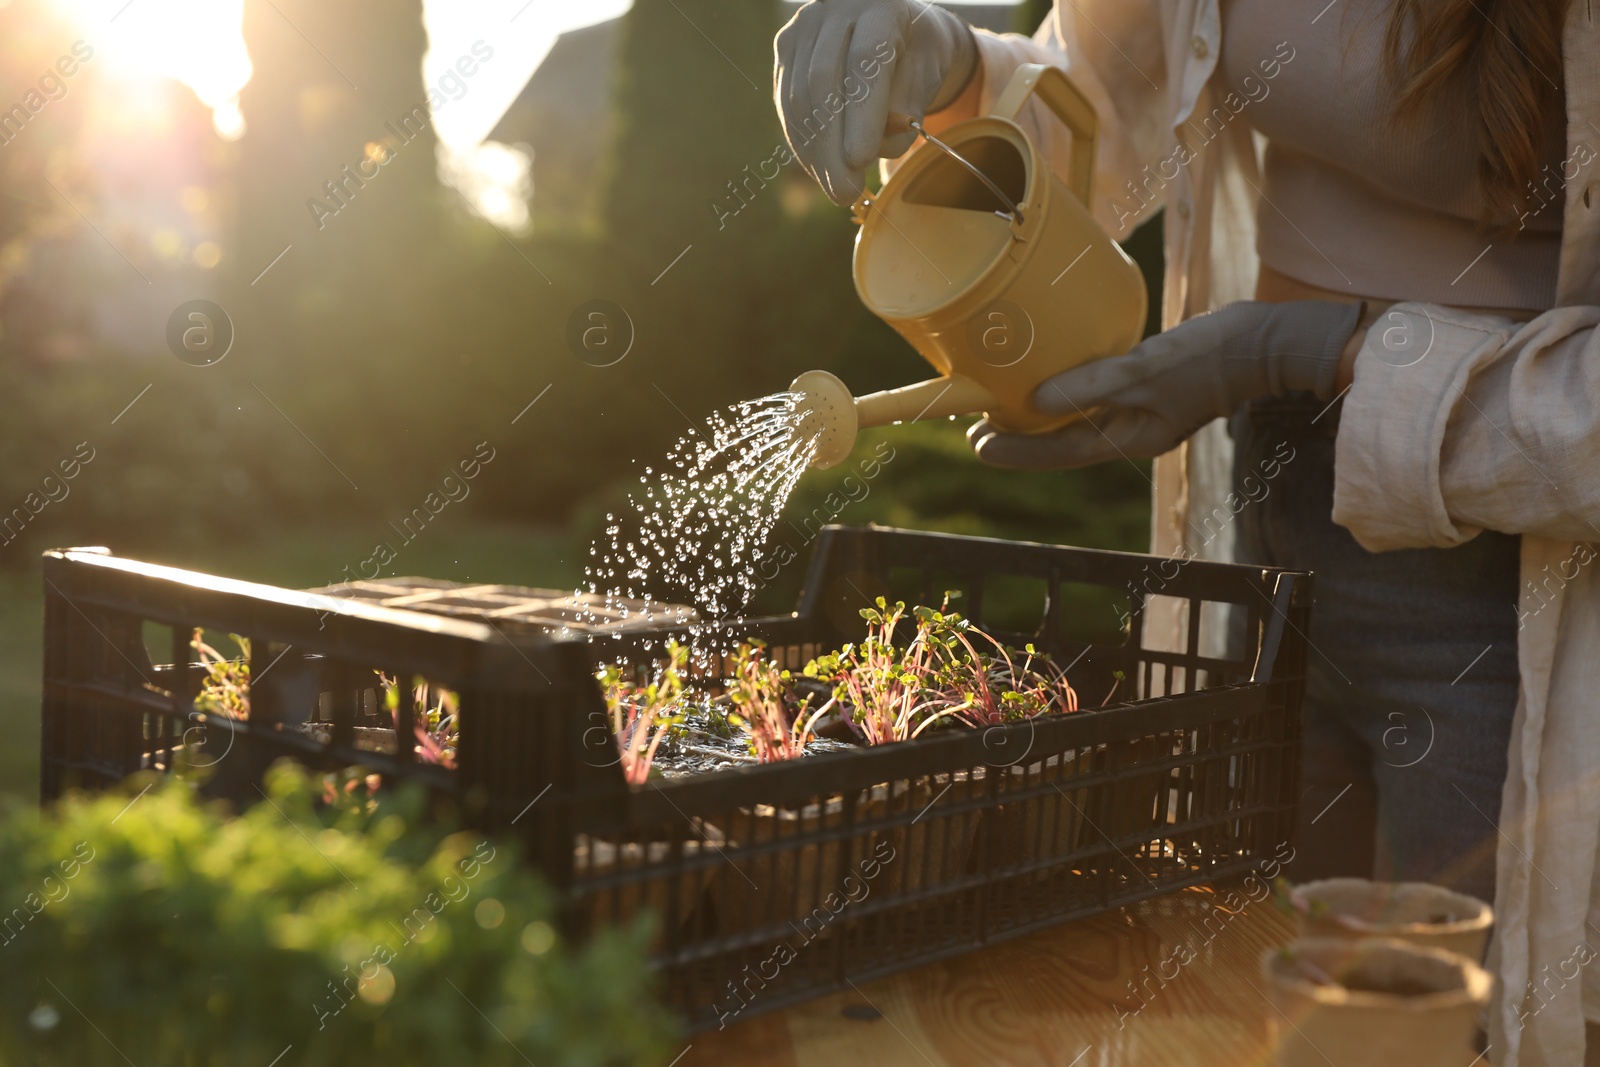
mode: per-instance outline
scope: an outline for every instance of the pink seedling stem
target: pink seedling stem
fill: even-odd
[[[647,781],[654,758],[661,744],[681,728],[684,716],[683,709],[684,686],[689,649],[674,640],[667,643],[667,662],[659,666],[648,684],[641,686],[626,681],[622,668],[609,664],[597,672],[607,708],[610,724],[618,746],[619,761],[627,781],[636,785]]]
[[[454,768],[459,737],[460,704],[459,695],[454,691],[431,682],[420,676],[412,676],[412,700],[415,719],[414,733],[416,744],[412,750],[420,762]],[[383,687],[385,707],[398,726],[400,698],[398,680],[375,671]]]
[[[740,646],[734,657],[732,676],[729,681],[729,697],[737,711],[729,714],[729,722],[744,727],[748,735],[752,753],[762,763],[799,758],[809,738],[809,722],[805,728],[797,729],[798,720],[805,715],[810,698],[801,702],[792,717],[784,699],[790,688],[790,675],[766,657],[764,643],[753,642]]]
[[[853,721],[868,743],[874,745],[907,740],[942,718],[958,713],[962,708],[951,703],[932,683],[940,665],[940,652],[928,626],[918,622],[908,643],[902,648],[894,644],[896,632],[906,613],[905,604],[897,603],[892,609],[879,597],[877,609],[861,609],[861,614],[868,622],[868,634],[858,643],[845,645],[839,652],[814,660],[806,669],[806,674],[835,684],[834,701],[853,709]]]
[[[1063,671],[1030,644],[1019,653],[954,614],[935,613],[929,623],[951,651],[943,681],[954,699],[959,697],[963,707],[959,716],[973,727],[988,727],[1052,712],[1069,713],[1079,710],[1078,700]],[[992,648],[993,652],[980,652],[974,641]]]

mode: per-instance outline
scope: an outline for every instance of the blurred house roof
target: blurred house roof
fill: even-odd
[[[489,134],[487,139],[508,144],[526,144],[533,149],[533,213],[536,227],[560,220],[573,224],[591,212],[596,178],[609,137],[609,93],[612,82],[612,62],[621,19],[617,18],[561,34],[541,64]],[[1011,29],[1015,4],[938,3],[978,27],[998,31]],[[784,22],[802,0],[784,0]]]

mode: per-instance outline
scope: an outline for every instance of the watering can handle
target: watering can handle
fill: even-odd
[[[1019,67],[991,110],[991,115],[1013,120],[1031,96],[1036,94],[1072,133],[1072,152],[1069,188],[1087,209],[1091,207],[1097,122],[1095,109],[1059,68],[1042,64],[1024,64]]]

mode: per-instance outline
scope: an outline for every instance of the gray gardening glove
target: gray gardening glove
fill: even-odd
[[[1239,302],[1188,320],[1144,341],[1127,354],[1083,365],[1046,380],[1035,392],[1035,407],[1048,414],[1085,414],[1085,418],[1047,434],[1016,434],[997,431],[984,419],[970,428],[967,439],[981,460],[995,466],[1024,469],[1077,468],[1119,458],[1154,458],[1172,449],[1215,418],[1230,416],[1240,405],[1261,396],[1306,391],[1331,402],[1341,353],[1360,321],[1365,305],[1320,300],[1285,303]]]
[[[775,38],[774,95],[787,138],[797,158],[835,203],[849,206],[865,191],[865,169],[881,157],[896,158],[910,149],[917,135],[909,130],[885,134],[891,112],[919,119],[954,102],[978,67],[977,46],[964,20],[923,0],[816,0],[803,6]]]

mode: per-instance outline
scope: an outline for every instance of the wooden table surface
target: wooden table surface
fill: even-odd
[[[754,1067],[826,1067],[860,1063],[872,1067],[952,1067],[998,1064],[1038,1067],[1254,1067],[1271,1063],[1271,1008],[1258,972],[1262,952],[1291,940],[1294,924],[1268,900],[1231,912],[1219,906],[1235,886],[1183,891],[1091,919],[1076,921],[860,986],[853,990],[695,1036],[675,1067],[730,1064]]]

